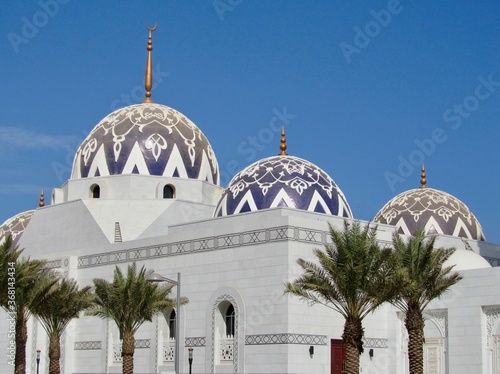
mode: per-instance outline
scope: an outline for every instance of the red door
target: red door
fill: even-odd
[[[331,339],[331,374],[345,374],[345,360],[346,352],[344,343],[342,339]]]

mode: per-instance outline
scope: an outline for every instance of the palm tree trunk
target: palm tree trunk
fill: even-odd
[[[410,306],[406,314],[405,321],[405,325],[408,332],[409,341],[408,342],[409,366],[409,374],[423,374],[423,355],[424,333],[424,320],[421,312],[419,308],[413,308]]]
[[[345,366],[346,374],[359,374],[359,357],[363,350],[362,346],[363,330],[361,321],[357,319],[346,319],[344,327],[344,331],[342,337],[346,347],[346,361]]]
[[[135,339],[133,333],[123,333],[122,351],[123,359],[122,370],[122,374],[133,374],[133,369],[134,365],[133,358],[135,347]]]
[[[26,353],[27,331],[27,322],[24,310],[22,310],[17,314],[16,321],[16,341],[15,364],[15,374],[25,374],[26,368]]]
[[[49,374],[60,374],[60,336],[55,332],[51,332],[49,340],[49,358],[50,362],[49,367]]]

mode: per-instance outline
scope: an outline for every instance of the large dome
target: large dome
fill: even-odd
[[[400,194],[388,202],[377,214],[373,220],[378,223],[393,225],[397,227],[399,232],[403,234],[411,235],[420,229],[424,229],[426,235],[441,234],[483,241],[485,240],[480,223],[464,203],[448,193],[430,188],[425,187],[410,190]]]
[[[217,161],[211,146],[207,139],[198,127],[180,112],[166,106],[152,103],[143,103],[130,106],[114,111],[97,124],[90,134],[82,143],[75,156],[72,172],[72,179],[87,178],[110,175],[131,174],[151,175],[197,179],[219,185],[219,171]]]
[[[10,234],[12,240],[12,244],[15,246],[24,232],[32,217],[36,210],[30,210],[18,214],[7,220],[0,226],[0,243],[2,243],[7,235]]]
[[[319,167],[305,160],[296,157],[285,155],[281,155],[263,159],[254,163],[236,175],[225,190],[215,210],[214,216],[224,216],[282,206],[316,212],[320,212],[337,216],[352,218],[351,210],[343,193],[331,178]]]

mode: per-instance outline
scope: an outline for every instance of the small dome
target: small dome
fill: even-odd
[[[210,144],[207,139],[198,127],[180,112],[166,106],[152,103],[143,103],[116,110],[99,122],[77,150],[72,169],[72,179],[87,178],[112,175],[131,174],[151,175],[197,179],[219,185],[219,172],[217,160]]]
[[[413,235],[418,229],[424,229],[426,235],[440,234],[466,238],[476,240],[485,240],[480,223],[464,203],[451,195],[445,192],[426,187],[409,190],[400,194],[388,202],[377,214],[374,219],[374,222],[396,226],[399,233]]]
[[[223,193],[215,210],[214,217],[224,216],[282,206],[344,217],[352,218],[351,210],[343,193],[327,173],[315,165],[307,161],[293,156],[284,155],[266,158],[252,164],[236,175],[231,181]]]
[[[472,251],[468,250],[455,250],[455,252],[443,263],[443,267],[453,266],[454,264],[453,271],[490,268],[491,266],[488,261],[478,254]]]
[[[30,210],[18,214],[11,218],[5,221],[0,227],[0,243],[2,243],[7,235],[10,234],[12,240],[12,244],[15,246],[24,232],[32,217],[36,210]]]

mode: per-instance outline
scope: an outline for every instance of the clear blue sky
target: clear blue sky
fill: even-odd
[[[310,160],[325,170],[343,190],[356,218],[369,220],[396,194],[419,186],[419,163],[426,162],[428,186],[445,191],[462,200],[480,220],[488,241],[500,242],[499,156],[500,116],[500,2],[492,0],[476,1],[293,1],[209,0],[187,1],[77,1],[59,0],[23,1],[0,1],[1,68],[0,165],[0,223],[22,211],[37,207],[40,189],[45,189],[48,202],[51,190],[68,180],[74,151],[94,126],[113,109],[142,100],[147,36],[146,24],[159,23],[154,36],[154,63],[157,81],[152,98],[157,102],[178,109],[199,126],[211,142],[219,162],[224,187],[235,173],[258,159],[279,153],[279,136],[271,120],[278,115],[285,120],[289,154]]]

